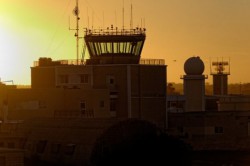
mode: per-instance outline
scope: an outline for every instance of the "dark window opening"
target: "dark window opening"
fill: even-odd
[[[103,108],[104,108],[105,104],[104,105],[104,101],[100,101],[100,107]]]
[[[51,146],[51,153],[56,154],[58,154],[60,152],[61,144],[57,143],[53,143]]]
[[[8,144],[8,148],[12,149],[15,148],[15,143],[13,142],[9,142]]]
[[[68,75],[60,75],[60,83],[63,84],[70,82],[69,81]]]
[[[36,152],[39,153],[44,153],[45,148],[47,144],[47,141],[45,140],[41,140],[43,141],[39,141],[36,146]]]
[[[110,84],[114,84],[114,79],[112,77],[110,80]]]
[[[112,99],[110,101],[110,111],[116,111],[116,100]]]
[[[218,127],[217,125],[214,129],[215,133],[220,134],[224,132],[224,131],[223,127]]]
[[[85,114],[86,112],[86,105],[85,101],[82,100],[80,103],[80,108],[81,114]]]
[[[89,81],[89,75],[87,74],[82,74],[81,73],[80,78],[81,83],[88,83]]]
[[[74,154],[76,145],[74,144],[68,144],[67,146],[66,144],[65,151],[65,155],[73,155]]]

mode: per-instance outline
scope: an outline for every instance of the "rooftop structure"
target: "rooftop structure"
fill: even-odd
[[[227,95],[228,93],[228,75],[230,75],[230,62],[229,58],[216,58],[211,60],[210,73],[213,77],[213,94],[216,95]]]
[[[204,69],[205,69],[203,61],[201,60],[199,56],[195,57],[191,57],[187,59],[184,65],[184,70],[186,74],[182,78],[184,81],[184,95],[186,100],[185,107],[185,111],[188,112],[205,111],[205,80],[208,76],[203,75]]]
[[[110,64],[117,63],[138,64],[139,62],[146,35],[145,33],[146,29],[136,28],[137,29],[128,30],[115,28],[114,29],[112,25],[111,28],[96,30],[87,30],[84,38],[91,58],[87,62],[87,64]]]
[[[66,165],[86,165],[88,159],[97,138],[107,127],[122,120],[133,119],[138,119],[150,122],[162,129],[166,129],[166,73],[167,67],[163,59],[141,59],[141,55],[146,35],[146,29],[137,28],[128,30],[115,28],[112,27],[104,30],[86,30],[83,38],[86,44],[84,47],[89,53],[89,59],[79,58],[78,53],[78,30],[79,11],[77,5],[73,12],[76,16],[77,23],[75,36],[77,40],[77,58],[72,60],[54,60],[48,57],[41,57],[31,68],[31,88],[27,89],[12,89],[4,91],[1,100],[6,102],[0,103],[1,108],[6,108],[0,111],[0,118],[4,119],[4,123],[16,120],[22,120],[22,126],[18,129],[23,133],[28,133],[24,136],[25,140],[22,147],[25,151],[25,157],[31,157],[35,155],[39,159],[51,162],[59,162]],[[50,149],[54,149],[53,153]]]

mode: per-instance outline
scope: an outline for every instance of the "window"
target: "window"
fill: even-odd
[[[110,111],[116,111],[116,100],[114,99],[110,99]]]
[[[80,78],[81,83],[85,83],[85,84],[89,82],[89,75],[87,74],[82,74],[81,73]]]
[[[61,144],[57,143],[53,143],[51,146],[51,153],[56,154],[58,154],[60,152]]]
[[[114,82],[115,82],[113,78],[112,77],[109,81],[110,84],[114,84]]]
[[[44,101],[39,101],[39,108],[42,108],[40,109],[45,108],[46,108],[46,102]]]
[[[223,127],[219,127],[217,125],[214,129],[214,130],[216,134],[220,134],[224,132],[224,131]]]
[[[104,106],[104,101],[103,100],[99,102],[101,103],[99,104],[100,106],[100,108],[104,108],[105,104]]]
[[[86,104],[84,100],[80,101],[80,108],[81,114],[85,114],[86,112]]]
[[[63,84],[70,82],[69,81],[68,75],[60,75],[60,83]]]
[[[107,85],[114,85],[115,83],[115,77],[110,75],[109,74],[106,78]]]
[[[6,166],[6,157],[4,156],[0,156],[0,165],[2,166]]]
[[[184,131],[183,127],[182,126],[178,126],[177,129],[179,132],[183,133]]]
[[[47,142],[46,140],[41,140],[43,141],[39,141],[36,146],[36,152],[39,153],[43,153],[45,149]]]
[[[8,142],[8,148],[12,149],[15,148],[15,143],[13,142]]]
[[[65,148],[65,154],[68,155],[73,155],[75,150],[76,145],[74,144],[67,144]]]

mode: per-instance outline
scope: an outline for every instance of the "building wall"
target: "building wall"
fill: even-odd
[[[24,152],[21,150],[17,150],[2,148],[0,148],[0,165],[3,166],[24,166]]]
[[[31,87],[34,88],[54,88],[55,86],[55,68],[53,67],[31,67]]]
[[[184,75],[184,94],[186,101],[185,111],[189,112],[204,111],[205,109],[205,79],[203,75],[193,75],[195,76],[190,75],[186,75],[185,77]]]
[[[79,99],[76,98],[81,95],[85,96],[87,105],[93,106],[98,105],[97,101],[100,102],[102,95],[101,89],[105,91],[105,103],[110,104],[105,106],[105,110],[109,109],[109,117],[124,118],[140,118],[152,121],[160,124],[164,124],[166,111],[166,66],[164,65],[116,64],[104,64],[102,65],[64,65],[58,66],[36,67],[32,68],[32,90],[29,92],[24,92],[29,96],[35,96],[31,99],[25,99],[28,100],[35,100],[33,104],[39,104],[40,98],[44,98],[42,100],[50,99],[48,102],[52,109],[45,109],[41,111],[47,115],[46,117],[51,117],[53,113],[53,110],[68,109],[68,110],[75,109],[74,106],[78,106]],[[81,75],[88,75],[88,83],[81,83]],[[45,75],[49,75],[46,79],[42,79]],[[34,114],[39,114],[37,110]],[[72,102],[74,98],[76,102]],[[14,109],[14,107],[10,107],[10,109]],[[32,94],[34,93],[39,94],[39,95]],[[50,94],[49,96],[45,91]],[[27,112],[26,114],[31,114]]]
[[[140,117],[143,119],[148,120],[157,124],[163,127],[164,122],[165,124],[166,110],[166,66],[143,65],[139,65],[141,66],[132,66],[131,69],[131,96],[133,104],[132,107],[132,114],[136,117]]]
[[[64,65],[60,66],[55,66],[55,85],[56,87],[60,87],[75,88],[88,89],[92,88],[92,83],[93,85],[92,78],[92,74],[93,76],[92,70],[93,70],[92,66],[86,66],[80,65],[76,66],[68,65]],[[62,82],[62,78],[63,76],[67,76],[67,82]]]
[[[116,116],[119,118],[138,118],[153,119],[152,117],[159,116],[153,121],[157,122],[161,119],[162,124],[163,119],[158,117],[164,117],[166,108],[166,103],[165,99],[166,93],[166,66],[154,65],[101,65],[99,66],[93,66],[93,88],[109,88],[110,94],[114,93],[117,94],[117,98],[115,98],[117,105],[117,112]],[[145,115],[142,113],[145,112]],[[147,113],[151,112],[151,114]]]
[[[113,98],[114,102],[115,102],[114,107],[116,113],[116,117],[127,117],[127,110],[128,106],[127,105],[128,101],[127,96],[127,69],[126,65],[101,65],[99,66],[93,66],[93,88],[95,89],[104,88],[109,90],[110,96],[110,98],[113,94],[115,96],[118,96]]]
[[[8,104],[8,92],[9,90],[13,90],[17,88],[16,87],[15,85],[9,85],[1,84],[0,82],[0,95],[1,93],[0,98],[0,119],[1,121],[5,121],[6,120],[6,116],[7,116],[5,109],[6,111]]]
[[[18,89],[10,91],[8,97],[8,120],[23,120],[27,119],[36,118],[66,117],[87,117],[91,118],[98,117],[110,117],[109,106],[109,95],[107,90],[91,90],[68,89],[55,88],[51,89]],[[81,112],[81,108],[80,103],[85,101],[85,110],[87,114]]]
[[[228,93],[228,75],[224,74],[217,74],[213,75],[213,94],[216,95],[227,95]]]
[[[235,111],[239,110],[244,111],[249,111],[250,109],[250,98],[249,96],[239,95],[223,95],[225,96],[220,96],[217,103],[218,103],[218,110],[221,111]]]
[[[225,112],[200,112],[178,113],[169,113],[169,130],[172,135],[178,136],[193,146],[194,149],[199,150],[250,150],[250,120],[249,122],[250,112],[248,111],[227,111]]]
[[[26,140],[24,147],[25,151],[25,157],[32,159],[36,159],[44,161],[54,162],[57,164],[61,163],[65,165],[86,165],[89,160],[90,155],[98,137],[107,129],[112,125],[118,122],[118,119],[103,119],[69,119],[65,121],[65,119],[38,119],[24,122],[19,128],[20,131],[23,130],[23,132],[29,132],[26,138],[27,142]]]

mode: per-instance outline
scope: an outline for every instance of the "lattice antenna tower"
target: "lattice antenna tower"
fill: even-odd
[[[73,14],[75,15],[76,19],[76,27],[72,29],[72,28],[69,27],[69,30],[75,30],[76,44],[76,63],[78,66],[79,60],[79,39],[82,37],[79,37],[79,19],[80,21],[79,12],[79,5],[78,0],[76,0],[76,5],[74,9],[73,10]]]

